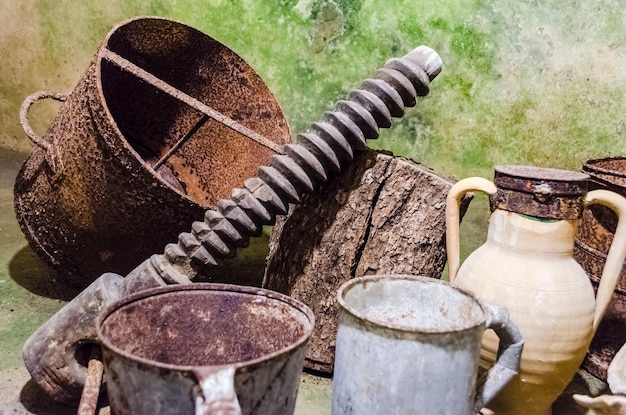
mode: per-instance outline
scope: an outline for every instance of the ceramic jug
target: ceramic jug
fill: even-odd
[[[626,212],[626,198],[605,190],[587,191],[588,176],[582,173],[555,169],[510,165],[495,167],[494,182],[478,177],[461,180],[452,187],[447,197],[446,218],[447,233],[446,237],[450,282],[473,293],[482,300],[508,309],[512,319],[520,329],[525,342],[519,373],[488,405],[488,409],[499,415],[545,415],[551,413],[551,405],[567,386],[580,366],[590,342],[607,307],[617,282],[626,251],[626,230],[624,221],[620,219],[596,295],[586,274],[573,257],[574,240],[583,209],[590,204],[601,204],[615,211],[619,218]],[[489,194],[491,214],[486,242],[467,257],[460,267],[459,230],[459,201],[469,191],[479,191]],[[496,335],[486,331],[481,346],[481,368],[488,368],[493,364],[498,346]]]

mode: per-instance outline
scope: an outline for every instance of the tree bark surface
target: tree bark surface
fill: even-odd
[[[314,192],[305,196],[302,204],[292,207],[288,215],[277,220],[269,242],[269,251],[263,286],[288,295],[305,303],[314,311],[316,319],[315,328],[308,345],[305,366],[311,370],[327,373],[332,373],[339,306],[335,296],[340,285],[352,278],[374,274],[409,274],[440,278],[446,262],[445,239],[445,207],[447,193],[455,181],[441,177],[429,169],[408,159],[369,149],[355,155],[355,159],[345,171]],[[464,200],[462,209],[467,206],[468,200]]]

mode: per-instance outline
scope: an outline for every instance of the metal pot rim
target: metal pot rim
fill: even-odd
[[[286,295],[273,291],[255,287],[220,283],[193,283],[191,284],[177,284],[148,289],[130,295],[119,300],[103,310],[98,317],[96,323],[97,342],[104,347],[127,359],[143,364],[173,371],[190,372],[198,368],[210,368],[233,367],[237,369],[258,364],[297,349],[307,342],[313,331],[315,320],[312,310],[305,304]],[[282,302],[296,309],[304,315],[310,324],[304,326],[304,334],[294,342],[283,348],[266,355],[250,360],[220,365],[210,365],[204,366],[169,364],[135,355],[124,350],[111,343],[102,333],[102,326],[107,318],[115,311],[134,302],[151,297],[168,294],[181,291],[205,291],[232,292],[252,296],[261,296],[265,298]]]
[[[380,274],[354,278],[345,282],[337,291],[337,299],[343,311],[344,311],[372,326],[408,333],[423,334],[435,334],[456,333],[474,329],[481,326],[486,326],[488,313],[487,309],[483,302],[470,292],[466,290],[439,279],[417,275],[403,274]],[[478,322],[476,318],[468,317],[469,323],[462,326],[458,325],[442,329],[434,328],[419,328],[406,325],[387,322],[383,322],[379,320],[373,320],[347,303],[343,295],[351,288],[357,285],[378,282],[383,280],[401,280],[420,281],[428,284],[446,286],[473,301],[480,309],[485,317]]]
[[[614,156],[616,157],[598,158],[594,159],[590,159],[585,162],[583,166],[582,171],[588,174],[602,174],[614,177],[625,177],[625,173],[609,168],[605,168],[604,165],[609,164],[613,162],[624,162],[626,165],[626,156]]]

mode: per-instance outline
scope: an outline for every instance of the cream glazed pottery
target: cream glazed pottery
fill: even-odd
[[[498,415],[551,415],[551,405],[567,386],[580,366],[590,342],[607,307],[617,282],[626,251],[626,225],[621,219],[626,212],[626,198],[605,190],[587,191],[588,176],[582,173],[528,166],[496,166],[494,182],[478,177],[461,180],[450,189],[447,201],[447,253],[451,283],[474,293],[479,299],[508,309],[512,319],[519,328],[525,341],[519,373],[488,405],[488,409]],[[583,209],[589,204],[601,204],[614,210],[620,219],[595,298],[593,288],[586,274],[573,257],[574,240]],[[491,211],[487,241],[475,251],[460,265],[459,234],[459,205],[461,197],[471,191],[479,191],[489,194]],[[481,367],[485,370],[492,366],[498,350],[498,339],[488,330],[483,337],[481,352]]]

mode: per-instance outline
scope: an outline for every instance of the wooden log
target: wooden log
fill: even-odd
[[[445,204],[447,193],[455,181],[441,177],[428,168],[407,159],[368,149],[358,154],[345,172],[325,186],[306,196],[302,204],[292,207],[288,215],[278,220],[270,238],[268,259],[263,283],[263,287],[287,294],[307,304],[315,312],[316,320],[314,332],[309,341],[305,366],[314,371],[331,374],[333,367],[338,308],[336,293],[340,285],[351,278],[373,274],[409,274],[440,278],[446,262],[445,241]],[[462,205],[462,213],[469,203],[469,197]]]

